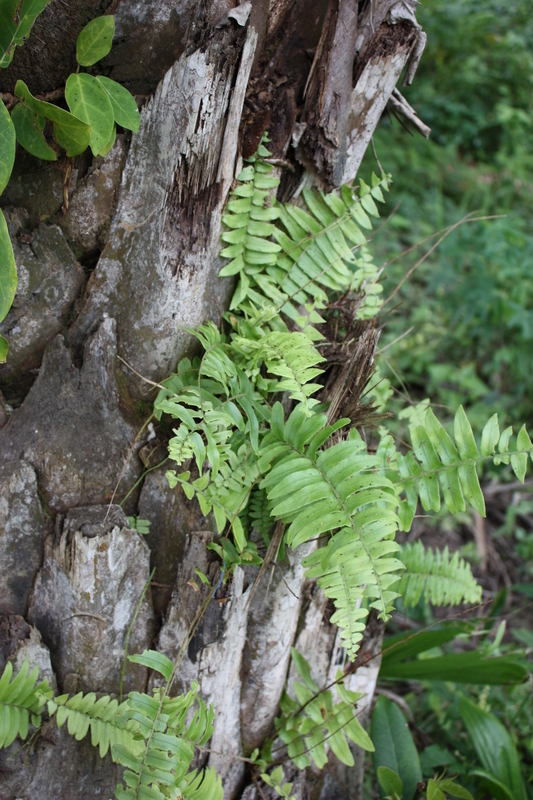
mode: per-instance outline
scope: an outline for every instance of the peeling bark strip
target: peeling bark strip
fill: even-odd
[[[408,21],[401,21],[394,25],[382,24],[369,44],[365,52],[364,66],[359,76],[351,98],[351,107],[348,124],[349,131],[346,163],[344,169],[343,182],[353,179],[356,175],[371,138],[388,101],[407,62],[418,37],[418,30]]]
[[[346,153],[346,137],[348,130],[348,119],[357,28],[357,4],[352,0],[330,0],[328,12],[306,88],[306,102],[300,121],[307,126],[298,146],[298,159],[316,176],[319,187],[330,190],[342,182]]]
[[[125,168],[118,206],[104,251],[90,282],[86,301],[70,335],[70,341],[79,344],[107,312],[118,320],[119,353],[139,374],[156,381],[166,377],[193,342],[191,336],[183,330],[184,326],[197,326],[207,318],[219,319],[232,284],[217,282],[220,220],[229,187],[229,167],[234,165],[237,146],[237,128],[243,101],[242,84],[247,82],[256,37],[230,19],[229,24],[213,32],[204,48],[181,58],[167,74],[142,114],[139,133],[133,140]],[[145,395],[150,388],[126,370],[125,378],[133,395]],[[231,106],[233,87],[237,83],[237,102]]]

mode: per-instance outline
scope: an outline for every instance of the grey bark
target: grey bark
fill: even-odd
[[[149,412],[156,384],[172,371],[181,357],[195,353],[193,339],[182,327],[220,319],[232,290],[231,281],[216,281],[221,220],[227,197],[244,155],[252,153],[268,128],[275,156],[286,159],[295,171],[284,173],[282,195],[288,199],[305,179],[329,188],[354,178],[374,129],[412,52],[417,59],[422,42],[411,0],[358,3],[353,0],[258,0],[242,3],[181,0],[68,3],[52,0],[26,46],[18,49],[12,66],[0,76],[0,90],[9,92],[19,76],[37,93],[57,88],[74,66],[74,40],[85,21],[108,10],[116,15],[116,45],[99,68],[142,96],[141,130],[130,140],[123,135],[106,159],[81,158],[52,167],[22,158],[1,203],[24,208],[10,214],[22,286],[5,328],[11,340],[11,359],[0,373],[7,400],[0,437],[0,546],[3,625],[12,633],[4,655],[18,664],[23,654],[46,669],[50,659],[59,690],[118,692],[125,636],[152,566],[155,579],[132,629],[130,652],[154,645],[174,659],[185,643],[176,691],[198,680],[203,698],[215,705],[216,725],[210,751],[198,754],[224,777],[225,798],[259,796],[241,757],[271,731],[287,675],[293,679],[289,649],[294,643],[307,656],[319,684],[330,680],[339,657],[324,598],[304,580],[302,547],[276,567],[267,590],[270,571],[250,601],[254,570],[237,569],[230,583],[220,588],[190,639],[190,626],[208,591],[194,575],[197,566],[216,584],[221,570],[208,546],[215,528],[181,492],[171,492],[164,476],[167,465],[155,469],[129,494],[145,468],[152,469],[165,458],[166,430],[153,425],[137,435]],[[77,743],[47,724],[28,754],[0,753],[1,799],[110,796],[120,773],[107,757],[102,763],[88,742]],[[325,777],[284,766],[296,797],[358,798],[362,769],[360,754],[357,770],[347,775],[332,756]],[[371,367],[378,333],[369,329],[347,356],[352,397],[340,376],[334,387],[335,410],[354,409]],[[129,527],[121,511],[107,505],[127,495],[126,509],[153,523],[145,540]],[[349,680],[361,682],[370,699],[377,674],[363,665]],[[125,690],[142,688],[147,677],[142,669],[126,671]],[[372,629],[368,647],[373,656],[380,648],[380,633]],[[41,303],[51,290],[61,298],[50,309]],[[16,319],[32,320],[17,333]]]

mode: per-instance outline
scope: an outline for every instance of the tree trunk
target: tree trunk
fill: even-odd
[[[106,158],[79,157],[52,166],[19,153],[11,182],[3,196],[19,271],[19,290],[12,310],[0,328],[11,344],[7,365],[1,366],[0,451],[0,662],[30,660],[63,691],[118,692],[128,630],[152,566],[156,572],[131,631],[129,653],[154,646],[174,658],[204,597],[192,580],[196,566],[215,580],[221,571],[206,547],[213,535],[211,522],[177,490],[170,490],[159,463],[165,458],[166,429],[150,424],[139,433],[154,399],[154,384],[168,376],[181,358],[194,352],[193,338],[184,330],[209,318],[219,322],[233,289],[230,279],[217,280],[221,217],[235,175],[268,129],[274,157],[288,162],[279,195],[286,201],[310,181],[328,190],[354,179],[372,133],[412,53],[419,57],[424,38],[415,20],[416,0],[258,0],[237,5],[230,0],[116,0],[112,3],[52,0],[8,70],[0,73],[0,91],[10,92],[19,77],[37,94],[57,89],[75,67],[75,39],[86,21],[105,12],[116,15],[116,44],[99,68],[137,94],[142,107],[140,131],[134,136],[121,135]],[[224,596],[211,602],[189,646],[178,677],[180,690],[197,679],[203,697],[215,705],[216,723],[210,751],[199,755],[222,775],[226,799],[272,797],[257,790],[242,759],[269,733],[290,668],[290,649],[294,642],[309,660],[317,683],[330,680],[343,657],[321,592],[304,580],[305,546],[293,551],[250,600],[254,571],[237,568]],[[112,796],[120,772],[108,757],[101,761],[88,741],[76,742],[53,723],[46,726],[28,748],[17,742],[0,756],[0,800]],[[286,769],[297,798],[361,798],[363,766],[360,752],[350,771],[332,757],[323,775]],[[377,675],[382,629],[369,624],[359,663],[347,686],[365,690],[369,707]],[[378,336],[368,330],[350,362],[356,384],[370,365]],[[124,691],[146,687],[146,670],[129,665],[124,676]],[[130,528],[124,511],[151,520],[146,538]],[[130,493],[145,469],[153,469]]]

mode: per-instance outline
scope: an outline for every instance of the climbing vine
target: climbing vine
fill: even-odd
[[[114,18],[110,15],[91,20],[79,34],[76,45],[77,71],[68,77],[64,91],[65,100],[69,110],[33,96],[25,83],[19,79],[15,86],[15,96],[10,99],[11,113],[0,98],[0,195],[7,186],[14,164],[17,143],[34,156],[45,161],[56,161],[61,149],[70,157],[80,155],[90,146],[93,155],[105,156],[111,149],[115,141],[117,124],[136,133],[139,127],[139,113],[134,97],[118,83],[104,76],[95,76],[79,71],[79,67],[90,67],[109,54],[114,34]],[[0,68],[7,68],[12,60],[16,47],[22,45],[29,34],[36,18],[51,0],[0,0]],[[0,322],[5,318],[12,304],[17,287],[16,265],[5,218],[0,209]],[[9,343],[0,335],[0,363],[6,360]]]

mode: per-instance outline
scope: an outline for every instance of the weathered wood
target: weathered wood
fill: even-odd
[[[125,167],[118,205],[104,251],[89,284],[87,298],[69,336],[69,341],[79,344],[106,313],[117,318],[120,355],[142,376],[157,381],[167,376],[191,346],[193,340],[183,327],[199,325],[206,318],[219,319],[231,289],[231,281],[216,284],[221,214],[229,187],[229,164],[234,163],[237,144],[238,105],[230,111],[233,83],[246,81],[251,65],[249,55],[242,65],[243,75],[238,79],[240,58],[245,42],[245,29],[232,21],[214,32],[202,48],[182,57],[169,71],[142,113],[139,133],[133,140]],[[126,368],[124,378],[134,396],[145,396],[151,387]],[[238,103],[242,104],[242,91],[238,89]]]
[[[210,567],[206,545],[212,538],[212,534],[198,532],[188,536],[166,620],[159,635],[158,649],[174,661],[193,632],[196,620],[197,627],[182,658],[174,691],[186,691],[193,680],[198,681],[200,693],[208,703],[212,703],[216,713],[214,733],[209,746],[209,765],[215,767],[223,780],[225,800],[233,800],[244,776],[244,764],[240,759],[243,754],[240,713],[241,679],[241,657],[247,634],[247,603],[248,591],[244,591],[244,571],[238,566],[228,587],[221,586],[218,594],[204,607],[209,591],[196,575],[196,568],[213,577],[214,586],[219,582],[220,569],[213,571]],[[197,618],[203,606],[203,617]]]
[[[71,692],[84,691],[119,692],[126,636],[149,576],[149,550],[141,536],[130,528],[122,511],[118,506],[112,506],[109,511],[104,505],[71,510],[67,516],[60,536],[50,537],[46,540],[43,566],[37,577],[27,617],[39,630],[50,650],[55,671],[62,690]],[[153,633],[153,617],[149,592],[142,603],[131,631],[129,643],[132,652],[141,652],[149,648]],[[123,692],[144,689],[147,669],[128,664],[125,670]]]
[[[38,377],[21,407],[14,412],[9,421],[0,431],[0,451],[4,460],[24,459],[34,468],[38,477],[39,487],[51,511],[63,513],[74,506],[109,502],[117,479],[122,470],[127,450],[135,438],[135,428],[124,421],[119,409],[119,396],[114,370],[116,354],[116,326],[114,320],[105,318],[93,336],[86,341],[82,368],[75,366],[72,353],[66,349],[62,336],[58,336],[48,345]],[[124,474],[125,485],[132,485],[140,473],[140,465],[136,459],[129,459]]]
[[[319,187],[329,189],[342,184],[346,154],[346,138],[347,134],[357,27],[357,8],[353,0],[330,0],[328,12],[307,83],[305,105],[300,119],[305,128],[298,147],[297,155],[300,162],[316,176]]]
[[[25,76],[34,92],[56,88],[73,67],[74,44],[81,22],[109,9],[116,15],[116,46],[98,68],[140,94],[156,93],[143,107],[139,134],[132,137],[115,209],[114,184],[106,196],[107,212],[91,209],[92,195],[105,170],[101,162],[75,161],[69,184],[71,207],[61,223],[69,242],[87,256],[106,244],[69,331],[48,343],[38,377],[26,399],[0,431],[0,452],[6,461],[24,460],[35,518],[30,538],[33,550],[20,582],[17,610],[22,614],[40,561],[44,526],[37,488],[52,514],[69,513],[65,527],[47,540],[45,560],[36,582],[29,616],[49,645],[62,689],[94,688],[116,691],[127,627],[149,571],[147,543],[156,572],[157,610],[164,620],[156,645],[174,659],[209,591],[194,572],[198,566],[216,587],[221,575],[217,558],[205,548],[211,539],[209,519],[199,521],[198,511],[164,483],[163,468],[146,477],[138,503],[135,493],[129,501],[132,510],[153,522],[144,542],[113,509],[110,529],[100,527],[106,506],[121,475],[118,498],[137,480],[143,466],[154,466],[132,422],[146,414],[155,389],[138,375],[157,382],[173,370],[179,357],[190,353],[193,340],[182,327],[222,318],[233,282],[216,282],[221,216],[241,155],[253,153],[265,129],[270,130],[273,151],[290,161],[295,171],[283,184],[287,199],[306,178],[303,163],[312,170],[312,180],[329,187],[354,177],[375,126],[406,63],[410,76],[423,40],[414,16],[415,0],[374,0],[362,4],[345,0],[256,0],[252,2],[175,0],[86,3],[53,0],[34,33],[50,41],[47,31],[64,14],[64,41],[57,54],[34,43],[19,49],[13,65],[0,81]],[[201,696],[214,704],[217,717],[211,752],[198,754],[198,763],[215,766],[224,779],[226,797],[260,797],[239,757],[270,731],[290,664],[290,650],[298,630],[297,646],[308,658],[320,686],[335,672],[338,658],[323,596],[305,582],[301,561],[311,545],[299,549],[276,567],[267,593],[268,576],[252,601],[248,602],[254,571],[237,569],[231,581],[217,589],[185,651],[175,691],[189,688],[191,680],[199,680]],[[75,743],[53,726],[46,728],[30,756],[3,760],[0,799],[111,796],[120,771],[108,762],[102,764],[88,742]],[[17,177],[7,195],[30,209],[29,225],[36,227],[44,213],[57,213],[63,204],[64,166]],[[325,778],[284,766],[298,800],[322,793],[323,800],[352,800],[362,770],[347,773],[332,756]],[[370,331],[361,338],[359,356],[351,355],[351,391],[343,391],[343,378],[330,370],[335,415],[357,402],[372,363],[377,333]],[[130,651],[150,646],[151,620],[148,599],[132,633]],[[371,697],[376,677],[363,664],[355,676]],[[143,684],[144,671],[127,673],[126,689]],[[95,643],[111,654],[101,666],[94,656]],[[47,185],[46,202],[24,196]],[[369,646],[379,647],[379,633],[372,629]],[[97,521],[85,507],[97,503]],[[136,372],[115,361],[117,352]],[[119,158],[112,173],[114,181],[122,167]]]

